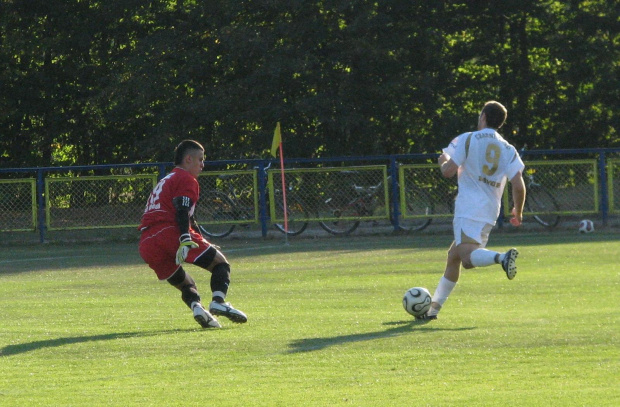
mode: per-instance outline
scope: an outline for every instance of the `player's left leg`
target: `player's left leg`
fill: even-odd
[[[234,308],[229,302],[225,302],[227,292],[230,281],[230,266],[226,261],[215,265],[212,270],[211,285],[213,296],[213,301],[210,303],[209,308],[210,312],[214,314],[226,317],[235,323],[243,323],[247,322],[247,318],[246,314],[239,310]]]
[[[516,248],[511,248],[505,253],[499,257],[502,267],[506,274],[508,279],[511,280],[516,276],[517,270],[516,263],[516,259],[519,253]]]
[[[212,301],[209,306],[209,311],[214,314],[226,317],[236,323],[243,323],[247,322],[247,315],[241,311],[236,309],[229,303],[225,301],[230,283],[230,266],[225,256],[214,246],[210,246],[205,253],[194,260],[193,264],[211,271],[211,279]]]
[[[502,253],[485,249],[492,226],[491,224],[486,224],[480,232],[480,245],[467,255],[463,254],[464,258],[463,264],[466,268],[481,267],[486,267],[495,264],[500,264],[507,275],[508,279],[512,280],[516,274],[516,259],[519,253],[515,248],[509,249],[506,253]],[[471,233],[475,233],[476,228],[473,228]],[[465,255],[468,258],[465,261]],[[466,266],[466,261],[469,263]]]
[[[181,291],[182,299],[192,311],[195,319],[203,328],[221,328],[221,326],[215,317],[212,316],[203,306],[195,282],[191,276],[185,272],[183,268],[179,267],[175,273],[171,277],[167,279],[168,283],[172,285]]]
[[[512,280],[516,275],[517,268],[516,265],[516,259],[519,253],[517,249],[513,248],[504,253],[488,250],[483,248],[479,248],[471,253],[471,264],[475,267],[484,267],[496,264],[501,264],[502,268],[506,273],[508,279]]]

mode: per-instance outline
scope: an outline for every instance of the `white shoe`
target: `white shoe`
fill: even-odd
[[[226,317],[235,323],[243,323],[247,322],[247,316],[243,312],[232,307],[231,303],[219,303],[215,301],[212,301],[209,306],[209,311],[213,314]]]
[[[437,315],[430,315],[427,313],[425,313],[419,316],[415,316],[416,321],[417,320],[426,321],[435,320],[438,318]]]
[[[204,328],[221,328],[221,326],[215,317],[205,310],[203,306],[199,303],[194,303],[192,309],[195,320]]]
[[[504,258],[501,263],[502,267],[506,274],[508,279],[511,280],[516,276],[517,271],[516,260],[518,256],[519,252],[514,247],[506,252]]]
[[[427,312],[419,316],[414,317],[417,320],[428,321],[435,320],[438,318],[437,316],[442,307],[442,306],[437,303],[431,303],[431,306]]]

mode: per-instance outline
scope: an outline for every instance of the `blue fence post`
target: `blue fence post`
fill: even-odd
[[[399,188],[398,169],[398,165],[394,156],[390,157],[390,167],[391,183],[390,187],[392,192],[392,215],[394,231],[398,231],[399,229],[400,212],[399,199]]]
[[[44,243],[45,239],[46,226],[45,221],[45,200],[44,196],[45,190],[44,175],[43,177],[44,172],[42,169],[38,169],[37,172],[37,220],[39,231],[40,243]]]
[[[600,207],[602,214],[602,222],[604,226],[607,226],[608,218],[608,210],[609,212],[608,203],[607,176],[606,171],[606,167],[605,152],[601,151],[599,154],[598,164],[599,168],[599,172],[601,183],[600,187],[601,195],[601,200]]]
[[[158,166],[158,181],[165,177],[166,175],[166,166],[164,163],[160,163]]]

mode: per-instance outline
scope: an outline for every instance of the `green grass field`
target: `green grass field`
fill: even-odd
[[[0,406],[510,406],[620,406],[620,236],[613,234],[540,233],[493,233],[489,248],[503,251],[512,246],[520,248],[517,278],[509,282],[499,266],[465,271],[437,321],[417,323],[402,309],[401,296],[411,286],[426,286],[432,293],[443,271],[449,236],[385,236],[291,240],[287,247],[280,240],[222,241],[222,249],[234,268],[228,300],[248,314],[249,323],[237,326],[222,318],[223,330],[203,330],[197,325],[175,289],[159,281],[139,257],[135,243],[0,246]],[[197,281],[204,298],[209,298],[209,275],[190,265],[186,267]]]

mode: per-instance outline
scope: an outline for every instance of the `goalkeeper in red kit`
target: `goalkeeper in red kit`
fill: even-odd
[[[214,315],[223,316],[236,323],[247,323],[247,316],[225,301],[230,281],[230,265],[219,249],[204,239],[194,226],[193,215],[199,196],[199,186],[197,178],[204,166],[205,150],[201,144],[192,140],[184,140],[176,147],[174,159],[175,168],[159,182],[150,195],[139,228],[141,232],[139,251],[142,258],[155,272],[160,280],[165,280],[173,286],[180,290],[182,299],[192,311],[196,321],[204,328],[221,328],[220,324]],[[194,280],[183,268],[183,262],[191,263],[211,272],[211,282],[212,299],[207,310],[203,305]]]

